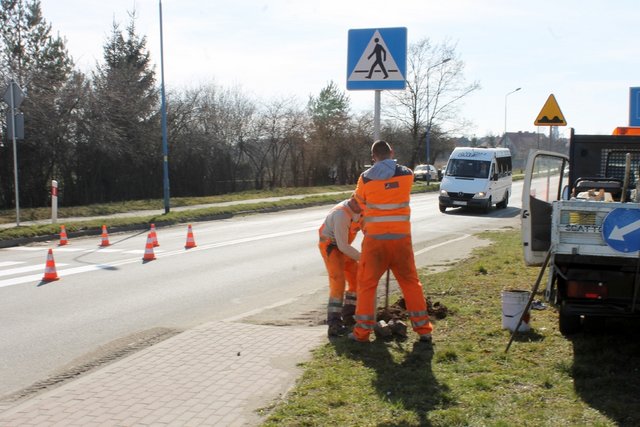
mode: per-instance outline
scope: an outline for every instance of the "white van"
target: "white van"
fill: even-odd
[[[494,203],[499,208],[506,208],[511,193],[512,177],[512,160],[510,151],[506,148],[481,148],[459,147],[454,149],[449,159],[440,185],[439,208],[441,212],[445,212],[447,207],[478,207],[487,212]]]

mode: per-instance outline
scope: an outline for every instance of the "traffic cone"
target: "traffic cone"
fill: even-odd
[[[106,225],[103,225],[102,227],[101,242],[100,246],[102,247],[106,247],[110,245]]]
[[[185,249],[196,247],[196,243],[195,242],[191,224],[189,224],[188,227],[188,231],[187,238],[185,246]]]
[[[153,238],[151,233],[149,233],[146,244],[145,248],[145,252],[143,257],[143,261],[149,261],[154,260],[156,259],[153,248]]]
[[[150,231],[150,236],[152,237],[153,241],[153,247],[158,247],[159,245],[156,232],[155,225],[153,224],[151,224]]]
[[[43,275],[42,281],[47,282],[58,280],[59,278],[56,271],[55,264],[53,256],[52,249],[49,249],[46,261],[44,276]]]
[[[68,244],[68,239],[65,227],[64,225],[61,225],[60,236],[59,246],[63,246]]]

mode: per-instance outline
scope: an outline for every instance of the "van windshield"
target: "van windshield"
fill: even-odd
[[[446,176],[470,178],[488,178],[490,169],[491,162],[489,161],[472,160],[464,159],[450,159],[447,166],[446,172]]]

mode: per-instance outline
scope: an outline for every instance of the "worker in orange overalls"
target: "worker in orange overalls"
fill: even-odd
[[[323,258],[329,277],[329,298],[327,312],[328,336],[343,336],[347,331],[345,323],[353,323],[353,316],[355,312],[357,280],[357,263],[360,257],[360,252],[351,245],[355,238],[360,226],[359,222],[361,209],[354,196],[343,201],[332,208],[319,230],[319,249]],[[345,279],[348,284],[347,291],[345,294]]]
[[[373,166],[360,175],[355,192],[357,200],[363,211],[363,230],[364,236],[358,278],[356,317],[356,323],[349,337],[357,341],[366,342],[375,325],[376,294],[378,282],[386,270],[391,269],[400,287],[404,297],[408,314],[415,332],[419,333],[420,341],[431,343],[432,325],[429,318],[423,288],[417,274],[412,246],[410,220],[410,193],[413,182],[413,173],[409,168],[399,165],[392,159],[393,151],[387,142],[379,140],[373,143],[371,150]]]

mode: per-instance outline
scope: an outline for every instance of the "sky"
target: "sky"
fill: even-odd
[[[553,94],[567,123],[559,132],[567,136],[571,127],[579,134],[610,134],[615,127],[629,125],[630,87],[640,87],[639,24],[640,6],[637,0],[539,0],[535,1],[479,0],[322,0],[40,0],[44,17],[52,26],[53,33],[66,39],[68,50],[79,69],[90,73],[102,60],[103,48],[115,22],[126,28],[131,10],[135,9],[137,33],[145,38],[160,81],[160,34],[159,3],[162,2],[165,88],[179,90],[212,83],[237,88],[261,101],[295,97],[305,106],[310,95],[316,96],[331,80],[348,93],[353,111],[372,111],[374,106],[374,90],[346,90],[348,30],[399,27],[406,27],[409,45],[427,37],[435,44],[447,40],[456,43],[456,53],[465,65],[463,73],[467,82],[478,82],[481,88],[465,98],[460,106],[460,116],[472,124],[463,132],[467,136],[501,135],[504,131],[549,132],[548,126],[536,127],[534,123],[547,99]]]

